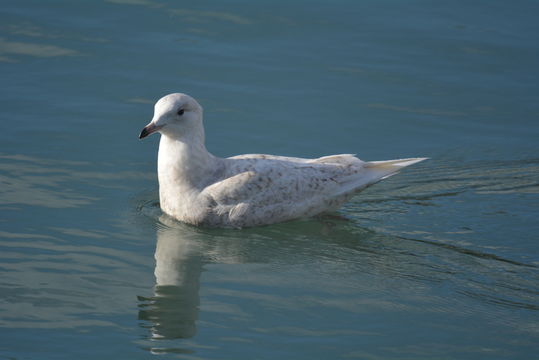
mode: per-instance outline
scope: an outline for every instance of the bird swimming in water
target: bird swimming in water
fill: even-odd
[[[270,224],[299,218],[308,217],[335,210],[357,193],[369,186],[396,173],[403,168],[426,159],[418,158],[365,162],[349,154],[334,155],[311,159],[260,154],[248,154],[225,158],[215,157],[206,150],[203,122],[203,109],[195,99],[183,93],[173,93],[163,97],[155,104],[153,120],[139,133],[141,139],[155,132],[161,133],[158,155],[158,172],[160,205],[163,212],[180,221],[199,226],[239,228]]]

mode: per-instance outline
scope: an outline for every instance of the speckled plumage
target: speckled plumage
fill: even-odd
[[[242,155],[224,159],[213,156],[205,149],[201,106],[192,98],[184,94],[170,94],[159,100],[155,106],[154,119],[142,131],[141,138],[157,131],[161,133],[158,161],[160,204],[164,212],[180,221],[196,225],[216,227],[244,227],[262,225],[311,216],[338,208],[355,194],[368,186],[394,174],[404,167],[423,160],[419,158],[372,162],[364,162],[349,154],[327,156],[316,159],[308,159],[256,154]]]

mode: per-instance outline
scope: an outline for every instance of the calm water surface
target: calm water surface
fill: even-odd
[[[210,1],[196,2],[133,0],[85,1],[20,1],[2,1],[0,14],[0,359],[276,359],[531,359],[537,356],[539,340],[539,150],[539,4],[534,1],[455,1],[448,3],[421,1]],[[199,229],[173,222],[159,212],[155,169],[158,135],[140,143],[136,136],[152,115],[153,102],[168,92],[188,92],[205,106],[208,148],[219,157],[251,152],[310,157],[351,152],[368,161],[427,155],[430,159],[361,193],[334,216],[237,231]]]

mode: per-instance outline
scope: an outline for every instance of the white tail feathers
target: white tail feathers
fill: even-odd
[[[397,173],[403,168],[414,164],[429,159],[427,158],[409,158],[405,159],[401,159],[382,161],[373,161],[365,163],[365,168],[370,172],[372,172],[373,177],[381,180],[393,175]]]
[[[427,159],[428,158],[410,158],[406,159],[402,159],[382,161],[362,162],[362,170],[357,175],[353,176],[342,182],[341,186],[338,191],[334,194],[336,196],[345,194],[349,194],[360,191],[371,185],[398,173],[403,168]]]
[[[367,167],[373,167],[377,168],[386,167],[396,167],[400,169],[401,168],[412,165],[414,164],[429,159],[427,158],[408,158],[406,159],[401,159],[382,161],[374,161],[368,162],[364,165]]]

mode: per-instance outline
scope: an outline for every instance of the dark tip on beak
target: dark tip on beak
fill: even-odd
[[[148,127],[144,127],[141,132],[139,136],[139,139],[142,139],[149,135],[150,133],[147,128]]]
[[[159,130],[162,126],[157,126],[152,123],[151,123],[142,129],[142,130],[139,136],[139,139],[142,139],[146,137]]]

